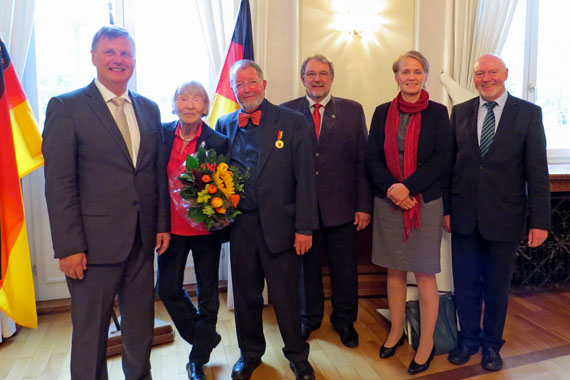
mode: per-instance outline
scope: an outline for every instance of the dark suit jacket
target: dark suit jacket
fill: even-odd
[[[347,99],[331,97],[324,110],[321,133],[317,142],[312,114],[306,97],[301,97],[285,103],[282,105],[305,114],[306,126],[313,143],[318,203],[321,221],[324,226],[338,226],[355,220],[353,214],[357,211],[372,213],[372,195],[371,186],[366,173],[364,161],[364,152],[368,135],[363,108],[359,103]]]
[[[417,170],[402,182],[410,191],[411,195],[421,194],[425,203],[443,196],[444,178],[447,171],[450,152],[451,138],[447,108],[439,103],[430,101],[428,107],[421,113],[422,119],[417,151]],[[373,116],[368,143],[366,149],[366,160],[367,168],[372,178],[375,196],[382,198],[386,197],[387,190],[393,184],[398,182],[387,168],[384,147],[386,118],[390,103],[386,103],[377,107]]]
[[[479,103],[479,97],[455,106],[452,111],[451,122],[453,137],[452,167],[449,191],[445,198],[445,213],[451,215],[451,226],[454,233],[470,234],[477,224],[484,239],[494,241],[517,241],[521,238],[528,204],[529,212],[528,224],[530,228],[548,229],[550,225],[550,192],[546,153],[546,143],[540,107],[512,96],[509,94],[490,149],[483,159],[480,154],[477,133],[477,118]]]
[[[268,102],[264,108],[259,128],[263,128],[258,161],[256,186],[261,224],[266,243],[270,251],[275,253],[285,251],[293,248],[295,232],[318,229],[319,225],[318,218],[311,142],[306,130],[304,117],[300,114],[284,107],[276,106]],[[229,137],[228,159],[231,160],[235,136],[238,128],[238,111],[219,118],[215,130]],[[279,149],[275,145],[279,131],[283,132],[282,139],[283,147]]]
[[[228,141],[227,137],[215,131],[205,123],[203,123],[201,135],[198,140],[196,146],[196,150],[203,143],[205,143],[204,147],[206,150],[213,149],[219,154],[226,155],[228,147]],[[166,155],[169,157],[172,150],[175,137],[175,132],[178,124],[178,120],[176,121],[162,124],[162,135],[165,146]]]
[[[111,264],[124,261],[130,252],[139,222],[143,249],[153,255],[157,232],[170,232],[170,215],[167,178],[164,168],[165,155],[161,137],[159,109],[155,103],[137,94],[129,92],[135,112],[141,136],[136,168],[134,167],[123,138],[96,85],[93,81],[89,86],[51,99],[47,109],[42,148],[45,159],[45,189],[52,236],[56,259],[86,251],[88,264]]]

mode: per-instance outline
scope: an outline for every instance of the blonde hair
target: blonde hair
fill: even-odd
[[[406,58],[412,58],[418,61],[421,65],[423,69],[425,74],[429,74],[429,63],[427,59],[419,51],[411,50],[399,56],[394,62],[392,66],[392,69],[395,74],[399,72],[400,66],[401,61]]]

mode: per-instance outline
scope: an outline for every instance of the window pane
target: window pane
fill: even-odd
[[[108,0],[52,0],[48,1],[37,1],[35,12],[35,41],[40,128],[43,128],[46,107],[49,100],[53,96],[85,86],[95,77],[95,69],[91,62],[90,48],[93,35],[101,26],[109,23]]]
[[[500,55],[504,60],[509,70],[508,79],[505,84],[508,92],[514,96],[524,98],[523,87],[524,65],[525,41],[525,25],[526,1],[518,1],[514,16],[513,17],[506,42]]]
[[[157,102],[160,108],[163,122],[175,120],[176,116],[172,115],[172,98],[176,87],[184,81],[193,80],[201,82],[208,91],[209,72],[208,53],[206,49],[194,1],[182,0],[161,0],[159,7],[156,0],[140,0],[135,3],[135,38],[137,46],[137,92]]]
[[[570,33],[570,27],[567,16],[570,12],[570,2],[554,1],[539,1],[539,23],[537,65],[536,103],[542,107],[543,117],[547,138],[548,149],[570,149],[570,128],[568,124],[569,113],[568,109],[570,97],[570,76],[559,73],[560,68],[570,61],[570,51],[564,43],[565,39]]]

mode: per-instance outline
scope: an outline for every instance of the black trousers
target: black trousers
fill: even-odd
[[[216,325],[219,306],[218,283],[218,274],[221,244],[218,232],[209,235],[195,236],[182,236],[172,234],[169,247],[162,255],[158,256],[158,272],[157,287],[158,293],[182,338],[193,346],[189,356],[189,361],[202,365],[208,362],[212,349],[212,345],[216,335]],[[183,286],[184,272],[188,255],[191,249],[197,283],[197,289],[198,307],[196,308]]]
[[[121,334],[123,342],[122,364],[126,380],[151,380],[150,355],[152,345],[154,316],[153,256],[153,252],[143,251],[140,231],[138,227],[130,254],[126,260],[118,264],[104,265],[90,265],[87,254],[87,269],[82,280],[66,278],[71,297],[71,316],[73,328],[71,354],[71,379],[76,380],[107,380],[106,353],[108,333],[115,296],[118,296],[121,319]]]
[[[487,241],[481,235],[476,227],[471,235],[452,234],[452,257],[453,275],[456,298],[456,305],[461,329],[460,340],[470,348],[489,347],[498,351],[505,342],[502,338],[506,317],[508,302],[508,294],[514,268],[515,256],[519,246],[519,241],[505,242]],[[484,303],[483,327],[481,329],[481,314]]]
[[[301,308],[301,318],[303,323],[315,329],[320,326],[324,313],[324,297],[322,277],[322,257],[327,252],[332,291],[332,303],[333,311],[331,315],[331,323],[335,326],[340,328],[353,325],[357,318],[358,306],[358,287],[357,264],[355,248],[356,227],[350,222],[339,226],[329,227],[321,226],[319,230],[313,231],[313,246],[302,258],[302,272],[300,284]]]
[[[302,339],[300,325],[300,307],[298,287],[298,280],[300,273],[301,259],[292,248],[283,252],[275,253],[270,252],[265,241],[258,214],[254,212],[241,214],[233,224],[230,231],[232,280],[234,292],[235,320],[239,347],[242,355],[255,358],[259,358],[264,354],[266,346],[262,323],[263,301],[262,293],[265,278],[267,282],[269,295],[276,315],[277,321],[284,344],[283,352],[286,358],[291,361],[307,360],[309,351],[309,344]]]

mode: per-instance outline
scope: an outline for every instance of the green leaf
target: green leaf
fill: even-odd
[[[203,147],[201,145],[198,149],[198,150],[196,153],[196,158],[198,162],[206,162],[206,153]]]
[[[186,159],[186,169],[189,171],[191,171],[191,169],[195,169],[198,168],[198,164],[199,164],[197,159],[190,155],[188,155]]]

